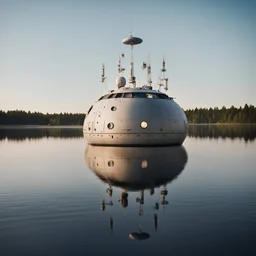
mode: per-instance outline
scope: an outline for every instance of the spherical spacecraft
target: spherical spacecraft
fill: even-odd
[[[83,134],[89,144],[94,145],[123,146],[152,146],[175,145],[181,145],[186,137],[188,126],[188,122],[185,114],[181,107],[175,102],[173,98],[168,96],[166,93],[161,91],[162,87],[166,92],[168,89],[168,79],[164,74],[166,70],[164,59],[161,71],[163,75],[160,79],[156,89],[153,90],[151,76],[151,64],[142,63],[144,67],[147,68],[148,80],[148,85],[136,86],[136,78],[134,75],[134,69],[133,54],[132,54],[130,66],[130,76],[129,80],[130,86],[126,86],[126,81],[125,77],[121,76],[116,79],[117,90],[113,90],[99,98],[99,100],[87,111],[83,126]],[[125,45],[130,45],[132,50],[137,44],[143,43],[141,38],[130,36],[122,41]],[[121,68],[121,60],[119,60],[118,68],[118,72],[122,73],[125,69]],[[102,77],[102,82],[105,82],[105,67],[103,64]]]

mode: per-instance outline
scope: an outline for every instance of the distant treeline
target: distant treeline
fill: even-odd
[[[185,110],[189,123],[256,123],[256,108],[252,105],[248,106],[246,103],[244,107],[237,108],[233,106],[229,108],[223,107],[220,110],[218,107],[206,109],[207,108],[197,108],[193,109]],[[45,114],[38,112],[28,112],[16,110],[14,111],[0,111],[0,125],[82,125],[84,121],[85,115],[81,113],[75,114],[68,113],[52,114]]]
[[[224,139],[229,138],[233,140],[238,138],[240,139],[244,139],[245,142],[252,141],[256,140],[256,125],[242,125],[244,124],[238,125],[240,124],[234,125],[213,125],[215,124],[210,125],[191,124],[189,127],[188,135],[189,137],[200,138],[217,139],[221,138]]]
[[[51,114],[45,114],[38,112],[28,112],[16,110],[15,111],[11,111],[3,112],[5,111],[0,111],[0,125],[82,125],[84,121],[85,115],[80,113],[76,114],[69,113]]]
[[[32,140],[36,139],[49,138],[57,138],[66,139],[75,138],[79,138],[83,137],[83,132],[81,127],[73,128],[75,127],[61,128],[57,127],[35,128],[30,127],[28,128],[16,128],[14,125],[14,128],[0,128],[0,141],[5,139],[19,141],[23,141],[27,139]]]
[[[246,103],[244,107],[237,108],[233,106],[229,108],[223,107],[220,109],[216,107],[217,108],[208,108],[210,109],[202,108],[196,108],[191,110],[191,109],[185,111],[189,123],[256,123],[256,108],[252,105],[248,106]]]

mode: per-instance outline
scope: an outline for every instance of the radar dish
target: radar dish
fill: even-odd
[[[130,37],[123,39],[122,42],[124,44],[133,46],[134,45],[140,44],[144,41],[140,38],[131,36]]]
[[[116,80],[116,84],[119,89],[125,86],[126,84],[126,79],[123,77],[118,77]]]

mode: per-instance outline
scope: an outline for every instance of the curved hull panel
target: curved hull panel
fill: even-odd
[[[186,137],[186,133],[182,134],[164,134],[166,133],[158,134],[99,134],[89,134],[84,132],[84,136],[88,142],[88,144],[95,145],[129,146],[142,146],[173,145],[181,145],[185,139]]]
[[[135,98],[127,99],[123,98],[121,99],[113,98],[99,101],[94,105],[85,119],[83,129],[84,136],[89,144],[96,145],[144,146],[163,145],[181,145],[185,139],[188,126],[187,118],[184,112],[177,103],[172,100],[158,99],[139,99]]]

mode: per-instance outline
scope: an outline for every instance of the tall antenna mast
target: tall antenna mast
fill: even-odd
[[[166,70],[165,66],[165,62],[164,57],[162,63],[161,75],[159,79],[160,80],[158,85],[159,85],[158,89],[159,91],[162,86],[163,86],[165,91],[169,90],[168,89],[168,78],[165,78],[165,74]]]
[[[107,79],[107,77],[105,75],[105,66],[103,62],[102,66],[102,70],[101,81],[104,85],[104,83]],[[105,84],[106,86],[106,83]],[[106,89],[107,89],[107,88],[106,87]]]
[[[121,58],[124,58],[124,53],[122,53],[120,57],[119,55],[118,69],[118,73],[121,73],[125,71],[125,68],[122,68],[121,62]]]
[[[105,66],[106,65],[102,64],[102,70],[101,81],[103,84],[106,79],[105,74]]]
[[[131,36],[122,40],[123,44],[130,45],[131,47],[131,54],[130,71],[130,79],[129,83],[133,85],[132,86],[134,89],[136,86],[136,77],[134,75],[134,70],[133,53],[133,46],[138,44],[142,43],[143,40],[141,38],[135,37],[134,38],[131,34]]]
[[[142,68],[147,70],[147,79],[148,87],[152,87],[151,84],[152,84],[151,73],[151,68],[150,59],[150,55],[148,58],[148,62],[146,63],[147,62],[143,62],[143,64]]]

